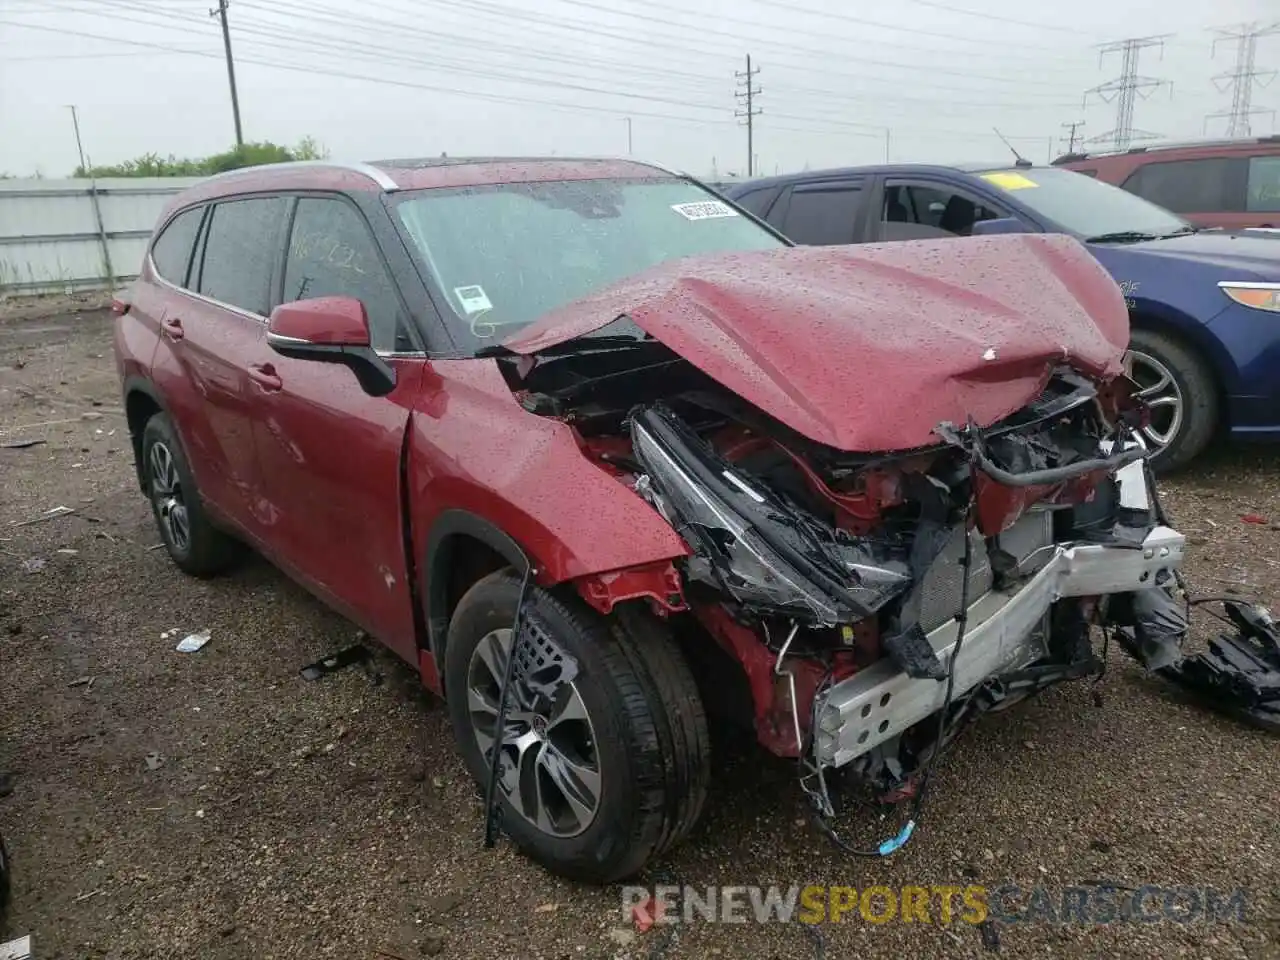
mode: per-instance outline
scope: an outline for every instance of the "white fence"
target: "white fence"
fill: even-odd
[[[55,180],[33,179],[0,180],[0,296],[71,292],[94,289],[110,289],[136,276],[155,222],[172,195],[197,182],[199,178],[116,178]]]

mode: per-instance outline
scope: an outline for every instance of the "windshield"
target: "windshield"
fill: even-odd
[[[980,178],[1015,198],[1031,210],[1083,239],[1145,239],[1192,231],[1188,223],[1170,212],[1124,190],[1070,170],[1058,168],[1009,169],[979,173]]]
[[[703,253],[749,251],[786,246],[783,241],[694,183],[672,179],[609,179],[505,184],[453,189],[431,189],[408,195],[396,207],[403,226],[456,317],[454,334],[460,345],[472,351],[505,340],[544,313],[667,260]]]

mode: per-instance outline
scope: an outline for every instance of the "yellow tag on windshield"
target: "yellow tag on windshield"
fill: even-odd
[[[1021,174],[1014,172],[994,172],[980,175],[982,178],[1005,190],[1015,190],[1039,187],[1037,183]]]

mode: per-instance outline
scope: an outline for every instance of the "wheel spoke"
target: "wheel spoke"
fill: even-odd
[[[588,824],[594,815],[599,802],[600,777],[597,771],[571,759],[549,741],[539,755],[539,765],[550,787],[555,790],[571,812],[579,829]]]
[[[547,728],[549,733],[561,724],[576,722],[588,722],[589,718],[585,705],[575,685],[566,683],[557,693],[556,701],[553,706],[549,715]]]
[[[1166,395],[1147,399],[1146,402],[1149,407],[1166,407],[1176,408],[1180,407],[1180,401],[1178,397],[1173,395]]]
[[[480,641],[474,655],[488,671],[493,682],[500,686],[505,675],[506,666],[511,646],[511,632],[508,628],[491,632]]]
[[[1157,374],[1157,378],[1156,382],[1141,387],[1137,392],[1138,396],[1145,398],[1162,394],[1168,388],[1173,384],[1172,379],[1167,370],[1160,368],[1161,369],[1151,371]]]

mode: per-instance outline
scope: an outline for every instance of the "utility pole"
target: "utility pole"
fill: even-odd
[[[890,163],[891,133],[891,128],[885,127],[885,162]]]
[[[735,115],[747,128],[747,177],[753,176],[755,167],[754,138],[754,118],[763,112],[754,105],[756,99],[762,92],[760,88],[754,84],[754,79],[760,72],[758,67],[753,70],[750,55],[746,55],[746,72],[735,72],[735,76],[740,82],[739,88],[735,90],[735,98],[745,109],[735,111]]]
[[[1264,25],[1255,22],[1243,24],[1234,29],[1221,29],[1216,31],[1218,35],[1213,44],[1211,56],[1220,41],[1236,41],[1236,59],[1234,71],[1217,75],[1211,79],[1220,92],[1232,91],[1231,110],[1207,115],[1205,119],[1206,127],[1211,119],[1227,118],[1227,137],[1246,137],[1251,135],[1250,116],[1276,112],[1252,108],[1252,96],[1255,85],[1260,88],[1265,87],[1276,75],[1276,71],[1260,71],[1255,68],[1256,47],[1259,37],[1280,33],[1280,22]]]
[[[1060,124],[1061,126],[1069,131],[1067,148],[1066,152],[1069,154],[1074,154],[1076,149],[1077,139],[1077,131],[1084,126],[1084,120]]]
[[[77,107],[74,105],[68,105],[73,121],[73,126],[79,160],[80,169],[84,176],[89,176],[88,168],[83,148],[78,120]]]
[[[1107,53],[1118,52],[1122,53],[1122,71],[1120,77],[1094,87],[1085,92],[1082,102],[1086,102],[1090,94],[1095,94],[1105,103],[1115,102],[1117,106],[1115,128],[1086,141],[1093,142],[1111,141],[1116,150],[1126,150],[1135,138],[1150,139],[1158,135],[1133,128],[1134,105],[1137,97],[1147,98],[1154,90],[1171,84],[1166,80],[1138,75],[1139,51],[1151,47],[1163,48],[1164,41],[1169,35],[1162,35],[1128,39],[1100,45],[1100,63]]]
[[[625,121],[627,129],[627,151],[629,157],[633,155],[632,126],[632,117],[625,117]]]
[[[210,16],[219,18],[221,24],[234,120],[237,147],[243,147],[243,138],[233,59],[227,14],[228,0],[219,0],[217,9],[210,11]]]

